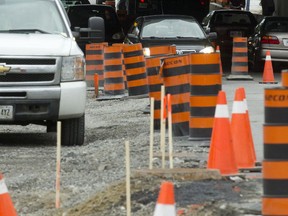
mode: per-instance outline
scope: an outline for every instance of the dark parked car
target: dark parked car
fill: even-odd
[[[114,43],[122,43],[125,37],[117,15],[115,10],[112,6],[104,5],[80,4],[79,5],[75,5],[67,7],[67,12],[71,25],[72,31],[76,31],[77,27],[83,28],[84,30],[80,31],[80,35],[78,39],[76,38],[77,43],[84,52],[85,48],[85,44],[92,42],[85,40],[88,34],[85,30],[89,27],[87,25],[89,17],[101,17],[104,19],[105,29],[105,41],[110,45]]]
[[[132,26],[129,30],[127,35],[125,39],[125,43],[141,43],[144,48],[147,47],[163,45],[176,45],[176,49],[178,54],[182,54],[190,52],[200,52],[207,53],[214,52],[214,49],[208,37],[201,26],[194,17],[182,15],[151,15],[149,16],[142,16],[137,18]]]
[[[262,21],[258,24],[252,36],[248,39],[248,43],[249,63],[250,69],[256,72],[263,72],[264,65],[266,57],[266,52],[270,50],[273,66],[280,68],[284,66],[287,67],[288,63],[288,17],[267,16],[269,17],[264,17]]]
[[[219,45],[221,53],[221,57],[223,65],[223,69],[225,68],[226,70],[231,68],[231,62],[233,43],[233,37],[249,37],[254,31],[254,29],[257,24],[257,20],[251,12],[247,11],[231,9],[222,9],[220,10],[211,11],[202,21],[202,25],[206,33],[216,32],[217,34],[216,46]]]

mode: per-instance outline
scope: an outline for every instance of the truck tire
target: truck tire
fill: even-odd
[[[62,120],[61,135],[61,142],[63,146],[70,146],[83,145],[84,141],[85,127],[85,116],[83,115],[82,117],[78,118]]]

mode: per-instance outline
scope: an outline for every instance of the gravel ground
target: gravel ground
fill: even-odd
[[[143,111],[149,103],[148,98],[125,98],[118,100],[109,100],[97,101],[92,91],[88,91],[88,96],[86,114],[86,136],[84,145],[75,147],[62,147],[61,152],[61,208],[55,209],[56,150],[56,133],[46,133],[44,127],[32,125],[23,127],[19,126],[0,126],[0,170],[4,175],[7,186],[15,207],[19,215],[39,216],[62,215],[100,215],[120,216],[126,214],[125,205],[125,141],[130,141],[130,152],[131,170],[148,169],[149,160],[149,114],[144,114]],[[184,181],[174,180],[177,209],[185,208],[183,215],[244,215],[243,211],[250,214],[260,215],[261,181],[257,178],[248,178],[241,176],[237,181],[229,178],[218,180],[194,181]],[[132,215],[139,216],[152,215],[158,195],[160,183],[163,179],[159,177],[145,176],[132,176],[131,180],[132,202]],[[207,142],[190,143],[187,137],[174,137],[174,148],[176,153],[185,153],[189,157],[174,157],[175,168],[205,168],[208,149]],[[154,137],[155,143],[153,152],[159,152],[160,133],[155,131]],[[157,168],[161,167],[161,161],[155,156],[153,165]],[[245,208],[240,207],[239,203],[244,203]],[[259,205],[251,208],[251,204]]]

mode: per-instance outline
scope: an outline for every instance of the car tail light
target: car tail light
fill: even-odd
[[[202,6],[204,6],[206,4],[206,0],[201,0],[199,1]]]
[[[275,36],[262,36],[261,41],[262,44],[280,44],[279,39]]]

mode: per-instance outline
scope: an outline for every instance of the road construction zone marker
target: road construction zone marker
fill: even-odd
[[[231,73],[228,77],[227,75],[227,80],[253,80],[253,76],[252,78],[248,73],[248,57],[247,38],[245,37],[233,37],[232,60]]]
[[[85,58],[86,62],[86,79],[87,87],[90,88],[94,88],[94,73],[98,74],[99,82],[99,86],[102,87],[104,86],[104,75],[103,77],[104,69],[104,47],[109,45],[105,42],[103,43],[98,43],[86,44],[85,50],[86,54]]]
[[[104,48],[104,94],[107,95],[113,96],[114,95],[123,95],[125,94],[125,90],[124,77],[122,63],[123,65],[122,47],[118,46],[108,46]]]
[[[288,130],[288,90],[284,81],[285,87],[269,88],[264,89],[265,108],[264,113],[265,115],[264,120],[263,131],[264,153],[264,159],[262,164],[263,168],[263,186],[262,209],[262,215],[266,216],[277,215],[288,215],[288,168],[288,158],[287,154],[288,146],[288,140],[287,136]]]
[[[171,94],[172,100],[172,124],[173,136],[184,136],[189,135],[189,110],[190,104],[189,106],[190,96],[190,86],[189,82],[190,76],[190,68],[189,59],[188,55],[181,55],[174,57],[167,57],[163,59],[164,64],[163,65],[163,77],[166,94]]]
[[[3,216],[17,216],[17,213],[15,209],[12,201],[10,196],[8,192],[7,186],[6,186],[4,178],[1,172],[0,174],[0,215]]]
[[[190,79],[190,107],[189,130],[189,140],[210,140],[212,131],[214,117],[215,111],[218,92],[222,89],[222,76],[220,72],[219,59],[219,53],[213,53],[211,54],[189,54],[191,68]]]
[[[61,169],[61,125],[62,127],[61,121],[58,121],[57,124],[57,143],[56,160],[56,192],[55,205],[56,209],[60,208],[61,204],[60,197],[60,181],[61,173],[60,175]]]
[[[127,44],[123,47],[124,59],[125,67],[126,71],[127,83],[128,92],[129,96],[135,96],[144,95],[148,94],[147,77],[146,68],[146,63],[145,58],[143,53],[143,49],[141,43],[136,43],[138,44]]]

